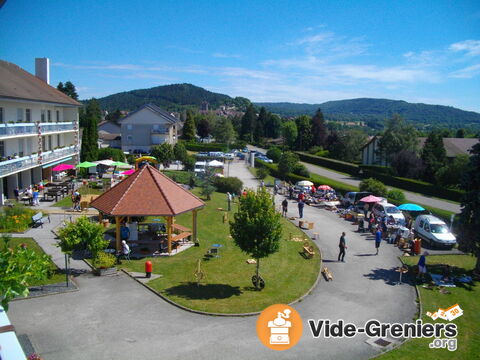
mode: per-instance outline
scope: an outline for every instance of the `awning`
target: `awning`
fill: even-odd
[[[45,165],[42,165],[43,170],[44,169],[47,168],[60,164],[64,162],[72,159],[74,157],[70,157],[68,158],[62,159],[55,162],[50,163]]]

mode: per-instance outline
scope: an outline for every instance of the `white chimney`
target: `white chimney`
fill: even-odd
[[[35,61],[35,73],[36,77],[37,77],[44,81],[48,84],[50,84],[50,78],[49,59],[47,58],[36,58]]]

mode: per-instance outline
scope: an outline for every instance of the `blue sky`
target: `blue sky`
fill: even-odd
[[[76,85],[81,98],[99,97],[118,92],[167,84],[187,82],[232,96],[243,96],[255,101],[286,101],[312,103],[360,97],[386,98],[453,106],[480,112],[480,1],[452,1],[433,0],[411,1],[289,1],[171,0],[133,1],[8,0],[0,11],[0,58],[17,64],[28,71],[34,72],[34,57],[49,57],[51,61],[51,84],[69,80]]]

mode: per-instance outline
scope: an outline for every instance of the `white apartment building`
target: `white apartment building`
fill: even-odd
[[[78,109],[82,105],[68,96],[49,85],[49,60],[45,58],[36,59],[36,77],[14,64],[0,60],[0,205],[4,204],[5,199],[12,198],[15,187],[22,189],[51,177],[51,168],[57,164],[64,163],[77,164],[79,159]]]

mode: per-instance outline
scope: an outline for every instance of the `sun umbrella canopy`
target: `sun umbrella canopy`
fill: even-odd
[[[110,165],[113,166],[120,168],[130,168],[132,167],[130,164],[123,162],[116,161],[118,162],[114,162]]]
[[[213,160],[209,162],[208,161],[208,166],[213,167],[223,167],[224,165],[223,163],[217,160]]]
[[[103,160],[95,161],[95,163],[107,166],[113,166],[114,161],[112,160],[110,160],[106,159],[108,160]]]
[[[375,203],[379,202],[384,199],[371,195],[365,197],[360,199],[360,201],[368,203]]]
[[[330,186],[326,185],[321,185],[316,189],[321,190],[332,190],[332,188]]]
[[[69,170],[74,168],[74,165],[66,164],[61,164],[52,168],[52,171],[62,171]]]
[[[295,185],[300,186],[310,186],[314,185],[311,181],[305,180],[297,182],[297,184]]]
[[[129,169],[131,170],[124,171],[120,174],[124,175],[130,175],[134,173],[135,171],[135,169]]]
[[[80,168],[85,168],[96,167],[98,164],[91,162],[86,161],[81,163],[80,163],[75,167]]]
[[[406,211],[422,211],[426,210],[422,207],[416,204],[403,204],[399,206],[398,205],[398,209]]]

